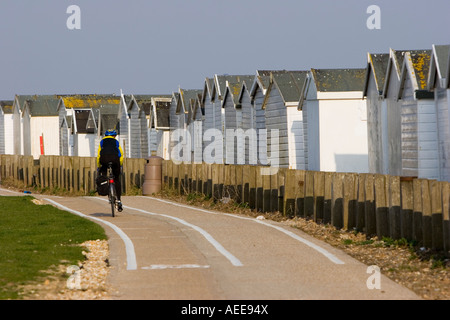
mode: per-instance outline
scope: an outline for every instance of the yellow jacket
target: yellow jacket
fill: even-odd
[[[103,145],[103,141],[106,139],[115,139],[116,141],[116,146],[118,147],[119,153],[120,164],[122,167],[123,163],[123,152],[122,148],[121,148],[118,140],[113,136],[106,136],[100,141],[97,156],[97,167],[101,167],[100,160],[100,153],[102,149]]]

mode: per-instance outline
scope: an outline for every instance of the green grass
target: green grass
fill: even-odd
[[[85,259],[82,253],[83,249],[79,244],[89,240],[106,239],[105,233],[102,227],[91,221],[58,209],[49,205],[34,205],[32,196],[6,197],[0,196],[0,299],[20,299],[19,286],[38,280],[45,275],[44,271],[61,264],[73,265]]]

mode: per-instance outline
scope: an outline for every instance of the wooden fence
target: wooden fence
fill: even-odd
[[[289,217],[297,216],[313,220],[318,223],[328,224],[348,230],[358,230],[370,236],[387,237],[394,239],[416,240],[422,246],[436,250],[450,252],[450,225],[449,221],[450,199],[450,187],[448,182],[375,174],[337,173],[282,169],[273,169],[273,174],[265,174],[270,168],[246,165],[198,164],[176,164],[171,161],[163,161],[163,183],[181,193],[189,193],[198,192],[218,200],[224,197],[229,197],[239,203],[247,203],[251,208],[261,212],[273,212],[278,211]]]
[[[20,181],[26,186],[37,186],[44,188],[66,190],[70,192],[87,194],[92,191],[95,191],[95,179],[97,175],[96,157],[90,157],[50,156],[40,156],[39,160],[34,160],[32,156],[6,155],[0,155],[0,180],[9,177],[16,181]],[[126,158],[124,161],[122,177],[122,187],[123,193],[129,192],[134,188],[140,188],[144,181],[144,175],[146,159],[138,159]]]

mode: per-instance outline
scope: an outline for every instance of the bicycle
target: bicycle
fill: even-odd
[[[122,208],[118,206],[119,200],[117,200],[116,190],[115,185],[115,179],[112,168],[112,162],[108,162],[107,174],[108,180],[108,199],[111,206],[112,217],[116,216],[115,215],[116,210],[120,212],[122,211]]]

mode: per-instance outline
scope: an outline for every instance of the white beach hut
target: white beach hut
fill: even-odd
[[[0,101],[0,154],[14,154],[14,147],[13,126],[14,117],[13,114],[13,108],[14,100],[8,101]]]
[[[364,93],[367,103],[367,116],[369,173],[387,174],[389,165],[388,162],[388,155],[389,149],[387,135],[387,104],[383,92],[386,75],[387,67],[389,60],[389,54],[385,53],[379,54],[368,53],[368,60],[366,72],[366,78],[364,88]]]
[[[269,86],[265,94],[262,108],[265,109],[265,120],[267,132],[267,146],[268,158],[270,166],[283,167],[293,169],[306,169],[306,162],[304,146],[303,113],[298,109],[298,105],[301,95],[305,88],[307,77],[307,71],[289,71],[283,70],[270,72]]]
[[[450,45],[433,45],[428,78],[428,84],[427,89],[434,92],[434,99],[437,119],[438,137],[439,175],[439,180],[450,181],[450,85],[449,81],[450,75]]]
[[[366,69],[311,69],[308,79],[307,87],[300,100],[299,106],[303,111],[303,120],[305,124],[305,138],[308,142],[307,158],[307,169],[317,171],[350,172],[364,173],[368,171],[368,150],[366,101],[363,96]]]
[[[427,83],[431,54],[431,50],[413,50],[406,52],[404,56],[397,97],[400,110],[401,127],[401,161],[402,175],[407,176],[417,176],[420,178],[435,179],[439,178],[438,143],[436,109],[434,103],[434,98],[433,93],[427,90]]]

